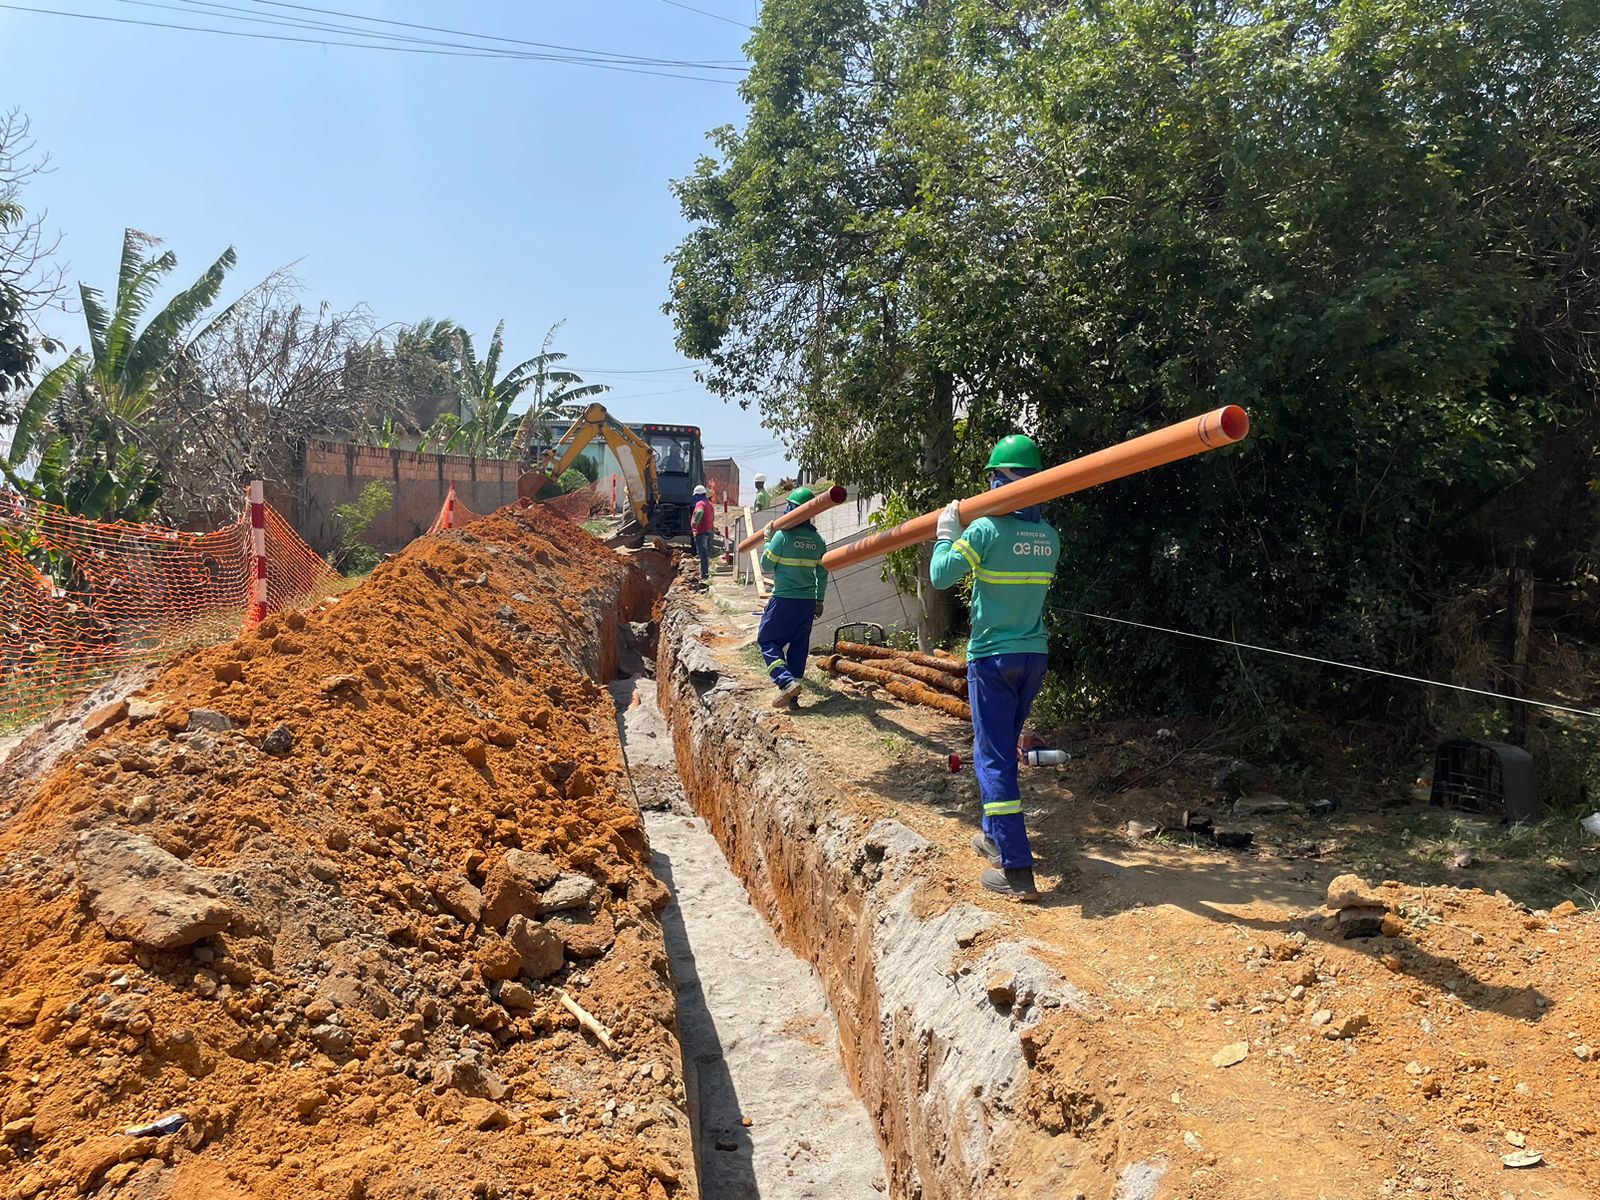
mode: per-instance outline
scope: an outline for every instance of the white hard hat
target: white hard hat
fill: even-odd
[[[765,482],[766,478],[764,474],[759,473],[754,476],[754,482],[758,484],[762,484]]]
[[[696,496],[702,496],[707,495],[707,488],[703,485],[697,485],[692,492]]]

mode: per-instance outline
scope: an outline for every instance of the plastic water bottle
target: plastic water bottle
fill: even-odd
[[[1030,766],[1051,766],[1064,764],[1070,760],[1071,756],[1069,752],[1055,749],[1030,749],[1025,752],[1025,762]]]

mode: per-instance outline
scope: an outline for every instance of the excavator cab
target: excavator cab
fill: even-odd
[[[638,424],[629,426],[649,447],[653,456],[660,491],[652,517],[653,531],[669,539],[689,537],[694,487],[705,482],[702,444],[699,429],[693,426],[650,424]]]

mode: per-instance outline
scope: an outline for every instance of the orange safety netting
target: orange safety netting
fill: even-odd
[[[125,667],[157,661],[187,646],[232,638],[246,619],[251,588],[251,529],[247,516],[215,532],[189,533],[147,524],[96,522],[0,490],[0,728],[28,721]],[[339,589],[341,577],[306,545],[280,515],[266,507],[267,611],[312,604]]]
[[[449,529],[458,528],[481,518],[485,514],[480,514],[469,508],[459,499],[454,482],[451,482],[448,493],[439,513],[427,532],[430,536]]]

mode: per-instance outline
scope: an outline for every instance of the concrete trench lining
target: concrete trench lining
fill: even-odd
[[[689,814],[679,783],[671,743],[652,680],[632,678],[611,683],[626,759],[644,815],[655,874],[673,893],[660,917],[675,985],[677,1022],[699,1166],[699,1195],[708,1200],[871,1200],[888,1189],[871,1122],[849,1087],[838,1057],[838,1031],[819,981],[809,966],[780,944],[733,874],[703,819]]]
[[[737,681],[704,640],[706,632],[687,603],[669,594],[662,621],[657,666],[660,701],[672,734],[680,774],[695,810],[706,820],[734,870],[782,943],[814,965],[839,1021],[842,1060],[850,1080],[875,1122],[892,1197],[930,1200],[1010,1193],[1003,1166],[1015,1134],[1014,1108],[1028,1071],[1018,1034],[1053,1008],[1087,1006],[1083,996],[1020,941],[990,945],[975,968],[957,969],[962,950],[997,919],[971,905],[918,905],[922,883],[910,877],[910,867],[934,852],[922,837],[896,820],[862,816],[824,772],[779,735],[779,717],[764,707],[765,695]],[[1021,1018],[987,1000],[986,973],[1004,966],[1035,998]],[[1129,1196],[1145,1194],[1137,1182]]]

